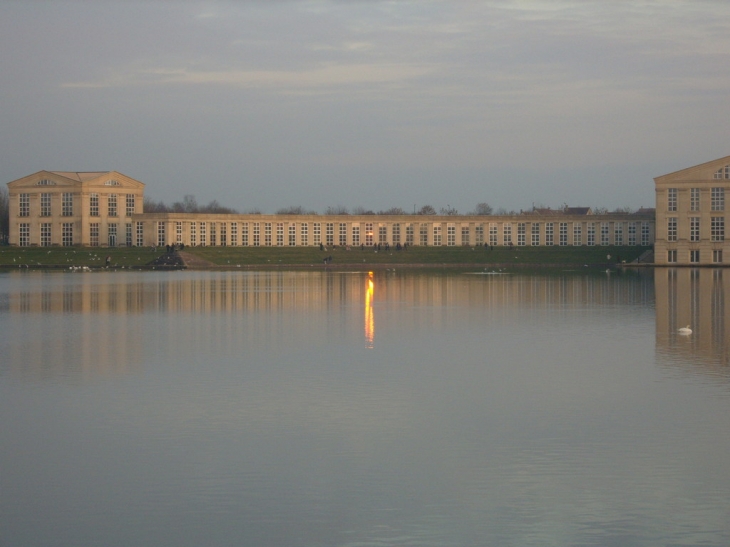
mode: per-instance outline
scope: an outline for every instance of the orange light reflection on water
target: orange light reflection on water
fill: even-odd
[[[369,272],[368,275],[367,286],[365,296],[365,312],[364,323],[366,348],[371,349],[374,347],[374,316],[372,304],[374,291],[373,272]]]

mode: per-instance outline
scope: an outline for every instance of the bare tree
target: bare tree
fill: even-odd
[[[145,196],[143,202],[143,211],[146,213],[159,213],[170,212],[170,208],[162,201],[157,202],[149,196]]]
[[[330,215],[346,215],[350,214],[347,207],[340,205],[335,206],[328,206],[325,211],[325,214]]]
[[[399,207],[393,207],[383,211],[378,211],[377,215],[378,214],[385,215],[404,215],[408,214],[405,210]]]
[[[304,208],[301,206],[288,206],[290,207],[281,208],[276,211],[276,214],[298,215],[302,215],[306,214]]]
[[[470,214],[476,215],[480,215],[485,216],[492,215],[493,209],[487,202],[482,202],[477,204],[473,213]]]
[[[458,215],[458,210],[455,208],[448,205],[444,208],[443,206],[440,210],[440,214],[444,215],[453,216]]]
[[[352,209],[352,214],[355,215],[372,215],[376,214],[371,210],[367,209],[361,206],[359,206]]]
[[[417,213],[419,215],[435,215],[436,211],[434,207],[430,205],[425,205],[419,209]]]

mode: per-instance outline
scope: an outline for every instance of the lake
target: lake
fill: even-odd
[[[392,271],[360,272],[0,272],[0,546],[279,546],[283,547],[500,546],[725,546],[730,544],[730,302],[730,270],[663,269],[604,273],[578,271],[549,273]],[[677,331],[688,323],[694,332],[687,337]]]

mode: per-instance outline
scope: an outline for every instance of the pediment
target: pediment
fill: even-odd
[[[129,189],[143,189],[145,185],[141,182],[116,171],[88,172],[43,171],[35,173],[8,183],[8,189],[15,191],[26,188],[52,187],[83,188],[96,187],[108,190],[117,186],[120,190]]]
[[[26,188],[37,188],[46,186],[50,188],[57,187],[76,187],[80,185],[80,182],[56,172],[42,171],[15,180],[8,183],[8,189],[15,190]]]
[[[679,183],[709,182],[722,180],[726,182],[730,182],[730,156],[726,156],[718,159],[661,176],[654,178],[656,184]]]

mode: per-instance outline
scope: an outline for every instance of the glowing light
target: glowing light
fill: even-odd
[[[368,282],[365,295],[365,311],[364,324],[366,348],[371,349],[374,347],[374,316],[372,304],[373,300],[374,290],[373,272],[368,272]]]

